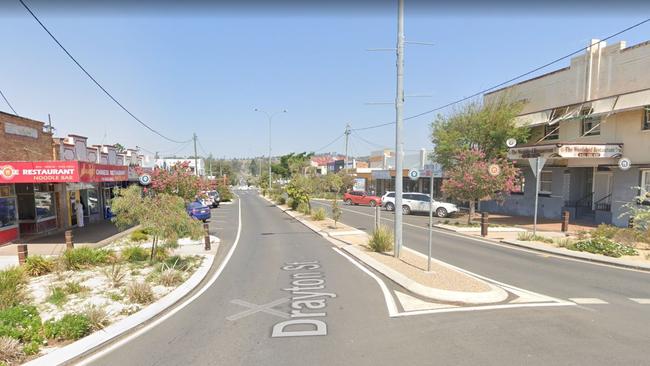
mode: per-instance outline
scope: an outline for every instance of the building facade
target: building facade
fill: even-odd
[[[540,158],[545,163],[540,175],[538,215],[548,218],[561,218],[561,211],[568,210],[574,218],[597,223],[609,223],[622,226],[627,223],[626,206],[635,202],[636,195],[650,191],[650,72],[650,41],[629,47],[622,41],[609,46],[594,39],[584,54],[572,58],[569,66],[485,95],[484,102],[489,103],[499,98],[521,101],[525,104],[516,123],[531,127],[531,137],[528,142],[510,149],[509,156],[522,169],[521,186],[502,203],[484,202],[481,208],[489,211],[530,216],[534,215],[535,177],[528,160]],[[628,158],[631,164],[628,168],[626,163]]]

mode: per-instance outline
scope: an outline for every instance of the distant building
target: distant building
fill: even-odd
[[[164,158],[160,159],[155,159],[155,166],[164,169],[169,169],[173,166],[179,163],[187,162],[192,172],[196,172],[195,162],[194,158]],[[199,157],[196,161],[198,164],[198,175],[203,176],[205,175],[205,161]]]

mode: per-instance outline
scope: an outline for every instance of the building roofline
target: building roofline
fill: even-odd
[[[514,84],[497,89],[484,94],[484,96],[490,95],[507,89],[515,86],[519,85],[539,79],[557,73],[570,69],[570,66],[568,66],[563,68],[549,72],[546,73],[533,78],[522,81]]]

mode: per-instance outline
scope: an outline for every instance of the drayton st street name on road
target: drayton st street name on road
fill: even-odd
[[[335,298],[337,295],[333,293],[323,292],[317,292],[325,289],[325,281],[323,272],[313,272],[321,267],[318,261],[309,261],[307,262],[298,262],[286,263],[281,270],[290,271],[310,271],[308,272],[298,272],[292,273],[291,277],[293,280],[291,283],[292,287],[283,289],[285,291],[291,292],[291,318],[299,318],[280,322],[274,325],[272,333],[272,337],[319,336],[327,335],[327,324],[322,320],[312,319],[326,317],[327,313],[323,310],[327,307],[327,298]]]

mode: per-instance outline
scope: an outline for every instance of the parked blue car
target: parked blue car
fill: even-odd
[[[210,208],[204,205],[200,202],[195,201],[188,204],[187,209],[188,214],[193,218],[200,220],[204,222],[211,218],[211,213]]]

